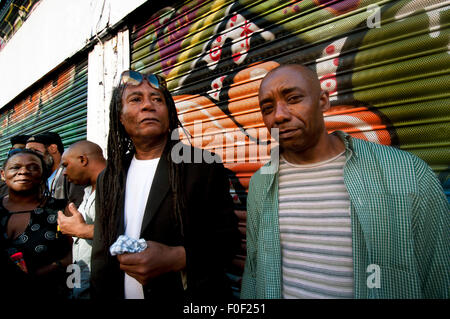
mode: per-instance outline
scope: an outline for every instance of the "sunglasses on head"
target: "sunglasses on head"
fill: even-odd
[[[10,149],[7,154],[8,157],[12,157],[11,156],[20,152],[24,151],[24,148],[13,148],[15,149]]]
[[[13,148],[15,149],[10,149],[7,154],[7,158],[9,158],[18,153],[25,153],[32,154],[40,156],[42,156],[43,155],[39,152],[31,149],[25,148]]]
[[[128,70],[123,72],[122,73],[120,79],[120,85],[132,85],[136,86],[141,84],[144,79],[146,79],[150,85],[151,86],[155,89],[159,89],[162,87],[166,88],[166,83],[164,79],[160,76],[152,73],[146,74],[141,74],[140,72],[132,70]]]

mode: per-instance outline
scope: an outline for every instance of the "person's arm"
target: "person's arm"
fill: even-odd
[[[419,274],[422,284],[423,298],[450,298],[450,206],[444,193],[442,187],[431,168],[420,160],[418,160],[418,174],[419,196],[417,208],[413,215],[412,224],[414,239],[416,258],[418,264]]]
[[[195,210],[191,212],[189,218],[190,234],[185,239],[187,288],[195,296],[199,298],[209,298],[213,299],[220,298],[225,294],[231,293],[227,283],[222,281],[223,271],[229,271],[233,260],[240,247],[241,237],[238,226],[238,219],[234,211],[234,205],[229,190],[230,182],[225,169],[220,162],[207,165],[203,165],[201,169],[204,173],[201,179],[197,178],[191,198],[187,199]]]
[[[241,292],[241,299],[256,299],[256,261],[257,239],[257,224],[256,219],[258,215],[257,206],[252,180],[250,182],[247,199],[247,209],[246,232],[246,241],[247,253],[242,281]]]
[[[203,244],[206,240],[212,249],[207,254],[213,254],[221,266],[229,265],[235,256],[240,246],[241,240],[238,225],[238,218],[234,211],[234,204],[230,192],[230,181],[225,168],[222,163],[215,163],[208,165],[210,169],[206,183],[206,192],[202,197],[195,199],[204,203],[203,209],[204,217],[207,218],[208,223],[205,231],[211,230],[208,233],[208,237],[196,236]],[[196,247],[201,254],[201,256],[205,256],[205,251],[202,245]]]
[[[111,300],[124,298],[123,291],[123,272],[119,269],[119,264],[116,257],[110,255],[109,248],[105,245],[104,240],[107,235],[103,233],[102,224],[107,221],[102,220],[101,207],[100,203],[103,201],[102,191],[103,187],[103,177],[104,171],[102,171],[97,178],[95,198],[95,208],[94,231],[94,235],[92,243],[91,264],[90,289],[91,297],[93,299],[106,299]]]
[[[90,225],[86,223],[83,217],[79,211],[78,211],[75,206],[73,202],[68,205],[68,210],[71,216],[67,216],[61,211],[58,212],[58,224],[62,233],[68,235],[81,238],[88,239],[93,239],[94,231],[94,225]]]

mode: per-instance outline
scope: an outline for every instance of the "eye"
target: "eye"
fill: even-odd
[[[292,95],[287,97],[287,102],[290,104],[294,104],[300,102],[302,100],[302,96],[300,95]]]
[[[142,101],[142,97],[137,95],[135,95],[131,96],[128,100],[129,103],[135,103],[133,104],[140,103]]]
[[[28,168],[28,170],[33,171],[40,171],[40,169],[41,169],[39,165],[33,164],[34,165],[29,165]]]
[[[263,106],[262,107],[262,112],[265,116],[266,115],[270,114],[273,110],[273,106],[271,105],[265,105]]]
[[[158,97],[154,97],[153,100],[153,101],[158,103],[162,103],[163,99],[162,101],[162,98]]]

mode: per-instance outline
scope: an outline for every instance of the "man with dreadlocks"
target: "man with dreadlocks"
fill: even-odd
[[[170,138],[181,125],[178,119],[175,104],[162,77],[152,74],[143,74],[130,70],[122,73],[119,86],[114,88],[110,108],[110,124],[107,151],[107,166],[100,175],[97,184],[95,229],[93,243],[91,284],[93,298],[130,299],[148,299],[152,302],[164,300],[179,303],[188,300],[230,298],[231,291],[225,271],[226,266],[230,263],[240,244],[240,234],[237,227],[237,218],[233,211],[233,204],[229,192],[229,184],[223,164],[191,163],[172,160],[172,148],[181,141]],[[109,248],[121,234],[136,240],[145,239],[147,246],[144,251],[111,256]],[[194,148],[186,146],[189,150],[193,154]]]

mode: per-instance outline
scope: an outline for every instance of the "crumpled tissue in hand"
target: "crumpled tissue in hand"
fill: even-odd
[[[116,241],[116,242],[111,245],[110,250],[111,255],[113,256],[125,253],[136,253],[141,252],[147,248],[147,244],[145,240],[146,239],[142,239],[136,240],[138,239],[131,238],[125,235],[120,235]]]

